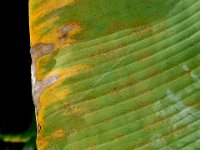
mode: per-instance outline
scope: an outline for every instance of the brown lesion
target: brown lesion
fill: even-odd
[[[119,133],[117,135],[112,138],[112,140],[116,140],[122,138],[124,135],[125,137],[125,134]]]
[[[196,101],[193,97],[193,99],[191,99],[185,102],[185,104],[186,106],[191,107],[196,105],[200,103],[200,101],[199,103],[197,99]]]
[[[169,132],[164,135],[163,134],[163,138],[167,139],[168,138],[173,138],[171,137],[175,136],[175,133],[176,135],[179,130],[183,130],[188,126],[186,125],[181,125],[179,126],[175,129],[170,130]]]
[[[33,63],[35,63],[39,58],[52,52],[54,48],[54,44],[47,44],[39,43],[41,44],[37,44],[33,46],[32,47],[30,51]]]
[[[141,101],[137,104],[135,104],[132,110],[133,111],[137,111],[144,108],[152,103],[150,102],[146,99],[145,99]]]
[[[117,86],[113,88],[113,92],[116,92],[128,87],[129,87],[139,82],[139,79],[135,78],[131,78],[133,79],[128,79],[124,84]]]
[[[119,21],[114,21],[110,27],[108,28],[107,33],[107,34],[111,34],[119,31],[120,30],[126,29],[127,25],[123,22],[118,20]]]
[[[64,40],[70,39],[71,37],[74,33],[72,33],[77,31],[75,30],[81,30],[80,25],[78,22],[73,22],[69,24],[66,24],[58,29],[57,31],[60,35],[59,39],[58,37],[58,42],[60,42]]]
[[[151,53],[147,51],[148,52],[139,52],[139,54],[135,55],[134,58],[135,61],[139,61],[148,57],[152,55]]]
[[[152,27],[144,23],[145,24],[135,25],[134,26],[132,30],[132,33],[136,34],[138,36],[145,35],[147,33],[151,33],[152,31]]]
[[[148,68],[147,77],[149,77],[149,78],[157,75],[163,71],[158,68],[154,67],[149,69]]]

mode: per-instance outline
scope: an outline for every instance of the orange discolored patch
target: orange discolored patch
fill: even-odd
[[[37,140],[37,146],[38,150],[43,150],[47,148],[49,144],[47,140],[42,139],[38,137]]]
[[[64,137],[65,133],[64,130],[60,129],[61,130],[58,130],[53,133],[52,134],[53,137],[56,138],[60,138]]]

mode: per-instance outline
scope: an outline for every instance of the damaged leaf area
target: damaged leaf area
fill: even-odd
[[[38,150],[134,150],[153,150],[200,149],[200,64],[200,0],[169,0],[165,1],[159,0],[29,0],[32,67],[32,76],[33,98],[36,109],[38,127],[37,144]]]

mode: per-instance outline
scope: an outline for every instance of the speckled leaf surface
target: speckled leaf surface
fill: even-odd
[[[33,97],[37,112],[38,130],[37,146],[39,150],[131,150],[135,149],[146,150],[175,150],[180,149],[187,150],[200,149],[200,41],[200,0],[194,0],[72,0],[30,0],[29,6],[30,14],[30,27],[31,41]]]

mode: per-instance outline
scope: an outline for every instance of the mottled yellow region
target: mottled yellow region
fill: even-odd
[[[46,72],[44,73],[42,69],[43,67],[44,69],[44,65],[46,65],[48,61],[51,56],[51,54],[47,54],[49,55],[45,55],[39,58],[38,59],[36,62],[36,76],[37,80],[41,80],[40,81],[42,80],[47,76],[48,72]]]
[[[61,85],[62,84],[64,80],[77,74],[81,72],[79,71],[87,70],[91,68],[90,66],[82,65],[78,65],[67,69],[57,69],[53,71],[50,72],[47,76],[47,78],[53,76],[58,76],[58,81],[57,79],[56,83],[51,86],[47,88],[41,93],[39,101],[40,101],[41,107],[40,111],[38,113],[38,122],[42,127],[43,121],[43,111],[45,108],[45,107],[50,105],[54,103],[62,100],[67,97],[67,96],[70,92],[70,89],[66,88],[64,88],[60,89]]]
[[[61,90],[58,92],[54,91],[56,90],[52,88],[54,87],[54,88],[58,87],[56,86],[57,87],[53,86],[49,88],[48,89],[48,90],[43,93],[40,98],[41,104],[44,106],[51,104],[59,100],[61,100],[66,97],[69,92],[68,93],[68,89]]]
[[[43,1],[39,0],[37,3],[40,3],[39,7],[35,8],[37,9],[31,8],[30,7],[31,19],[33,22],[42,17],[53,11],[63,7],[71,4],[75,2],[75,0],[49,0],[45,2],[43,2],[44,0]],[[32,3],[32,1],[36,1],[38,0],[30,0],[30,3]],[[30,6],[34,6],[32,5],[30,4]],[[33,2],[35,3],[37,2]]]
[[[60,35],[56,30],[53,30],[49,33],[47,35],[41,36],[41,32],[46,28],[53,25],[54,22],[58,19],[60,18],[57,16],[52,18],[51,18],[43,23],[37,26],[33,26],[33,24],[31,20],[30,21],[30,35],[31,45],[33,46],[39,43],[46,43],[44,44],[52,43],[56,41]]]
[[[31,35],[30,37],[31,41],[31,45],[33,45],[33,46],[39,43],[46,43],[44,44],[54,43],[55,45],[55,49],[56,49],[70,45],[70,44],[75,42],[76,40],[72,38],[73,36],[74,35],[78,33],[82,30],[80,25],[78,23],[73,25],[74,27],[74,28],[67,32],[67,36],[65,38],[58,28],[54,28],[53,25],[53,24],[59,17],[57,16],[55,17],[50,19],[38,26],[33,26],[35,27],[30,26],[30,31]],[[40,33],[46,29],[44,28],[50,28],[48,27],[52,27],[51,31],[48,33],[44,35],[40,35],[43,33]],[[59,27],[62,28],[64,28],[63,27]],[[63,26],[65,27],[67,26]]]
[[[82,29],[79,23],[75,22],[73,23],[67,24],[58,28],[53,27],[53,23],[59,18],[58,16],[50,19],[38,26],[34,26],[34,28],[32,24],[30,27],[30,31],[31,35],[30,37],[31,41],[31,45],[33,46],[40,43],[47,44],[54,44],[54,50],[57,50],[63,47],[69,46],[71,44],[76,42],[75,38],[74,40],[73,37],[74,35],[82,31]],[[46,28],[50,28],[48,27],[52,27],[51,31],[48,33],[44,35],[41,35],[41,32],[45,30]],[[66,32],[62,32],[63,29],[68,27],[71,26],[72,28]]]
[[[64,130],[60,129],[61,130],[58,130],[53,133],[52,134],[53,137],[57,139],[60,138],[64,137],[64,132],[65,134]]]
[[[75,42],[76,41],[72,38],[71,37],[78,32],[82,31],[81,30],[81,27],[77,24],[79,23],[70,23],[72,24],[68,24],[61,28],[60,28],[56,31],[49,34],[47,35],[49,36],[43,36],[39,39],[36,39],[38,36],[33,34],[33,37],[36,37],[36,38],[32,39],[34,40],[32,41],[37,40],[33,43],[37,42],[36,43],[54,43],[54,47],[53,52],[47,55],[45,55],[39,58],[38,59],[36,62],[36,74],[37,80],[43,80],[46,76],[49,73],[47,72],[44,73],[42,69],[44,66],[44,65],[48,64],[48,60],[53,57],[50,55],[54,52],[58,51],[60,48],[69,46],[70,44]],[[63,28],[66,28],[70,26],[74,28],[70,29],[67,33],[60,33]],[[61,34],[67,34],[66,38],[62,37],[63,35]],[[40,31],[41,29],[37,30]]]
[[[53,43],[57,43],[56,48],[58,48],[61,46],[63,46],[70,43],[73,43],[74,41],[71,37],[71,36],[80,31],[80,27],[77,23],[75,27],[75,28],[70,31],[69,32],[67,38],[63,40],[62,36],[63,36],[59,31],[58,27],[54,27],[54,23],[59,19],[59,16],[55,16],[52,18],[51,18],[39,25],[35,25],[34,23],[42,17],[46,15],[52,11],[56,10],[60,8],[71,4],[75,2],[75,0],[48,0],[48,2],[44,2],[40,1],[38,3],[40,2],[40,6],[37,8],[36,9],[30,8],[30,20],[29,18],[30,24],[30,31],[31,45],[33,46],[39,43],[45,43],[43,44]],[[43,33],[47,28],[51,28],[51,31],[46,34],[43,34]],[[30,3],[32,3],[33,0],[31,0]],[[60,40],[61,38],[62,40],[61,42]],[[36,3],[35,0],[34,3]],[[31,4],[29,5],[32,6]],[[59,42],[56,41],[58,41],[59,39]]]

